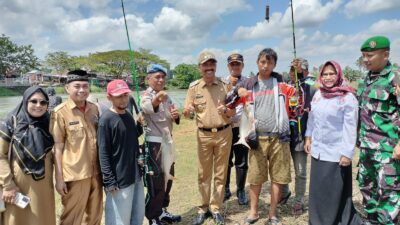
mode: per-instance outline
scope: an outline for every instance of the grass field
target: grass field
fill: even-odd
[[[196,127],[194,121],[183,119],[180,125],[175,127],[173,133],[178,155],[177,161],[175,167],[176,180],[174,182],[171,194],[171,201],[169,211],[173,213],[182,215],[182,222],[177,224],[189,225],[197,214],[197,210],[196,205],[198,204],[199,196],[197,181],[197,172]],[[227,225],[241,224],[248,212],[248,206],[239,206],[237,203],[236,193],[234,192],[231,198],[224,205],[222,212],[225,217]],[[292,197],[286,205],[279,208],[279,215],[284,225],[308,225],[308,216],[307,212],[300,217],[296,217],[291,214],[291,204],[293,200]],[[256,224],[266,224],[269,206],[269,181],[263,187],[259,205],[260,219]],[[356,153],[353,164],[353,199],[357,209],[361,211],[361,198],[355,178],[357,170],[354,166],[359,157]],[[236,185],[234,185],[235,179],[235,170],[232,169],[231,191],[235,191]],[[61,204],[59,198],[57,198],[57,215],[61,214]],[[208,219],[204,224],[209,225],[214,224],[213,219]],[[294,192],[294,182],[289,185],[293,196]],[[292,171],[292,180],[294,181],[294,171]],[[146,219],[144,224],[148,224]],[[248,194],[248,186],[246,188]],[[307,192],[306,198],[309,196]],[[291,160],[288,155],[288,160]]]

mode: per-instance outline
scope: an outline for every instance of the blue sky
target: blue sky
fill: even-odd
[[[248,75],[250,71],[257,72],[256,59],[258,52],[267,46],[276,50],[279,58],[276,70],[280,72],[286,71],[293,56],[293,49],[289,1],[282,0],[129,0],[124,0],[125,4],[129,29],[133,47],[149,49],[171,63],[171,68],[181,63],[196,63],[198,54],[205,49],[215,52],[218,59],[218,76],[227,76],[226,57],[233,52],[238,52],[244,55],[245,59],[244,75]],[[49,52],[66,51],[73,55],[86,55],[94,52],[128,48],[119,0],[15,0],[0,2],[0,32],[6,35],[19,44],[32,44],[38,56],[43,59]],[[391,60],[400,64],[400,1],[396,0],[293,0],[296,34],[297,55],[308,59],[311,66],[317,66],[331,59],[338,61],[343,67],[348,66],[356,68],[355,61],[360,55],[359,48],[362,42],[371,35],[387,35],[391,40]],[[264,21],[266,4],[270,5],[270,23]]]

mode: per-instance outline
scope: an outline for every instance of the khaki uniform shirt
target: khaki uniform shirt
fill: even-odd
[[[61,104],[56,107],[51,115],[50,126],[50,131],[53,136],[55,143],[64,143],[64,148],[62,161],[63,175],[64,181],[76,181],[92,177],[100,172],[96,142],[96,132],[98,121],[98,117],[99,113],[96,105],[88,101],[86,103],[85,113],[84,114],[70,98],[66,102]]]
[[[196,114],[196,123],[199,128],[218,128],[230,123],[230,118],[225,115],[220,115],[217,110],[219,103],[224,104],[229,88],[228,84],[224,83],[220,78],[215,78],[214,82],[210,85],[206,85],[205,81],[202,79],[195,81],[190,84],[185,102],[185,107],[191,104],[194,106]]]
[[[152,99],[155,97],[156,93],[153,89],[149,87],[142,95],[141,101],[141,105],[146,122],[149,129],[145,135],[162,137],[164,134],[169,133],[171,136],[173,120],[171,116],[170,110],[173,105],[172,101],[169,96],[165,102],[160,103],[158,107],[155,110],[152,104]]]

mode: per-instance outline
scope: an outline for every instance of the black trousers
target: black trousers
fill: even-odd
[[[234,166],[237,168],[245,170],[249,169],[248,168],[248,150],[245,146],[241,145],[234,145],[239,139],[239,127],[234,127],[236,128],[232,128],[232,143],[230,155],[229,160],[229,169]],[[233,163],[233,157],[235,157],[235,161]]]
[[[339,166],[339,162],[334,162],[322,161],[311,157],[311,172],[310,179],[309,202],[309,225],[357,225],[362,224],[362,220],[357,214],[352,201],[352,169],[351,165],[346,167]]]
[[[170,193],[172,185],[172,180],[169,180],[167,184],[167,188],[165,188],[165,176],[162,170],[161,163],[161,143],[151,142],[147,142],[150,153],[151,160],[150,161],[151,166],[154,172],[154,175],[145,175],[145,181],[147,188],[146,203],[145,214],[146,218],[150,220],[156,218],[160,216],[162,212],[162,208],[169,206],[170,200]],[[173,163],[170,170],[170,174],[174,177],[174,165]]]

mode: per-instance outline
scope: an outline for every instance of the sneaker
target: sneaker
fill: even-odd
[[[168,212],[166,208],[164,208],[162,209],[162,213],[159,217],[160,221],[166,222],[169,223],[173,223],[180,222],[181,220],[181,216],[179,215],[174,215]]]
[[[150,220],[149,221],[149,225],[165,225],[167,224],[157,219],[152,219]]]

